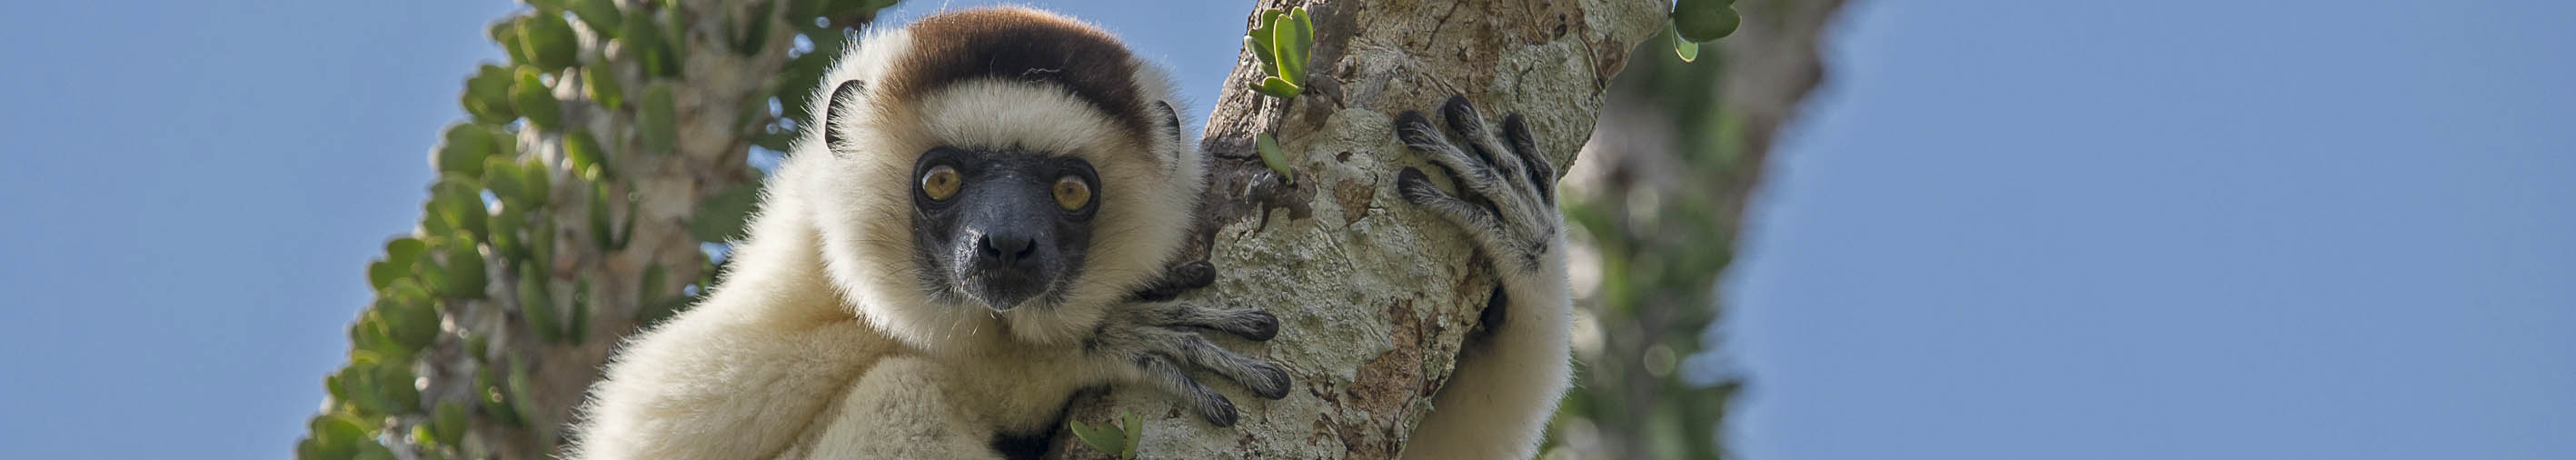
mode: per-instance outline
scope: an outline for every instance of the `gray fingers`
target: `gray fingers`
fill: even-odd
[[[1230,427],[1236,420],[1235,404],[1190,376],[1187,371],[1196,368],[1238,383],[1255,395],[1267,399],[1284,399],[1291,386],[1291,376],[1278,365],[1230,351],[1198,333],[1202,330],[1215,330],[1258,341],[1275,337],[1279,326],[1276,318],[1265,312],[1247,309],[1215,309],[1180,303],[1131,304],[1129,313],[1117,317],[1092,339],[1091,347],[1096,352],[1129,363],[1154,387],[1177,398],[1212,424]]]
[[[1532,134],[1528,128],[1524,117],[1519,114],[1510,114],[1505,118],[1503,129],[1511,150],[1527,167],[1530,182],[1535,185],[1540,198],[1549,206],[1555,206],[1555,187],[1551,186],[1558,176],[1555,166],[1544,154],[1538,151]]]
[[[1454,96],[1444,103],[1441,111],[1451,131],[1469,147],[1462,149],[1416,111],[1398,115],[1395,128],[1401,141],[1450,174],[1466,196],[1453,195],[1431,184],[1423,173],[1408,167],[1398,173],[1398,192],[1407,201],[1460,227],[1495,260],[1516,260],[1519,270],[1537,270],[1541,256],[1552,249],[1557,223],[1553,186],[1556,170],[1538,150],[1524,118],[1516,114],[1505,117],[1499,138],[1483,117],[1464,97]]]
[[[1176,365],[1171,357],[1158,353],[1146,353],[1136,358],[1135,365],[1146,374],[1147,380],[1162,391],[1183,398],[1194,412],[1213,425],[1221,427],[1232,427],[1239,417],[1235,406],[1223,396],[1212,389],[1188,377],[1184,371]]]

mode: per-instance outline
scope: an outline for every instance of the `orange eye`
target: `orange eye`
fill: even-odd
[[[1053,194],[1058,204],[1064,209],[1070,211],[1080,209],[1091,201],[1092,191],[1088,184],[1080,178],[1068,175],[1060,178],[1053,186]]]
[[[926,195],[935,200],[944,200],[953,196],[958,192],[962,184],[962,177],[955,169],[949,166],[935,166],[922,176],[920,186]]]

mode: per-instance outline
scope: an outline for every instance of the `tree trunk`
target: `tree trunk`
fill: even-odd
[[[1578,361],[1585,364],[1568,405],[1585,409],[1561,414],[1557,445],[1579,459],[1724,459],[1723,428],[1731,399],[1748,379],[1723,366],[1726,360],[1704,340],[1704,332],[1723,318],[1717,281],[1731,264],[1748,205],[1761,182],[1774,139],[1825,75],[1817,41],[1842,0],[1738,1],[1744,26],[1694,63],[1673,59],[1669,35],[1641,49],[1637,64],[1617,80],[1595,136],[1565,180],[1568,211],[1578,228],[1575,254],[1591,256],[1577,264],[1578,293],[1589,300],[1576,345]]]
[[[1636,46],[1660,31],[1670,2],[1634,0],[1313,2],[1262,0],[1260,8],[1308,7],[1317,32],[1306,93],[1284,101],[1246,89],[1265,76],[1249,53],[1240,58],[1209,121],[1201,148],[1213,159],[1202,245],[1193,248],[1218,267],[1218,284],[1182,300],[1264,309],[1281,317],[1281,334],[1265,344],[1233,344],[1290,368],[1296,383],[1287,398],[1270,402],[1219,384],[1245,412],[1239,425],[1222,429],[1183,414],[1162,395],[1145,389],[1123,388],[1078,400],[1069,416],[1084,423],[1108,422],[1124,411],[1146,419],[1140,456],[1155,458],[1388,458],[1396,455],[1432,400],[1492,290],[1492,275],[1457,229],[1402,202],[1394,191],[1395,173],[1404,166],[1432,167],[1401,147],[1391,129],[1395,115],[1412,109],[1431,113],[1448,96],[1461,93],[1490,114],[1521,113],[1561,170],[1590,135],[1608,84]],[[1266,167],[1253,148],[1256,133],[1278,138],[1291,173],[1284,176]],[[1108,458],[1067,433],[1059,433],[1052,455],[1064,458]]]

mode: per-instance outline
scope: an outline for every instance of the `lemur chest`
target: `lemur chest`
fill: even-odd
[[[944,393],[955,396],[949,401],[960,409],[960,414],[1001,434],[1041,433],[1053,428],[1071,396],[1082,389],[1109,383],[1110,377],[1100,371],[1106,367],[1091,362],[1077,349],[1022,349],[945,360],[952,371],[945,375]]]

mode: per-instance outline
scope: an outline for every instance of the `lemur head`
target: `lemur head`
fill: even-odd
[[[822,129],[804,138],[786,170],[814,169],[828,177],[805,181],[832,279],[878,327],[919,346],[997,326],[1026,341],[1055,343],[1087,334],[1110,306],[1155,275],[1182,244],[1188,214],[1202,187],[1202,161],[1182,139],[1169,84],[1161,70],[1134,57],[1116,38],[1088,24],[1030,9],[994,8],[957,11],[924,18],[905,28],[861,38],[828,75],[813,113],[822,114]]]

